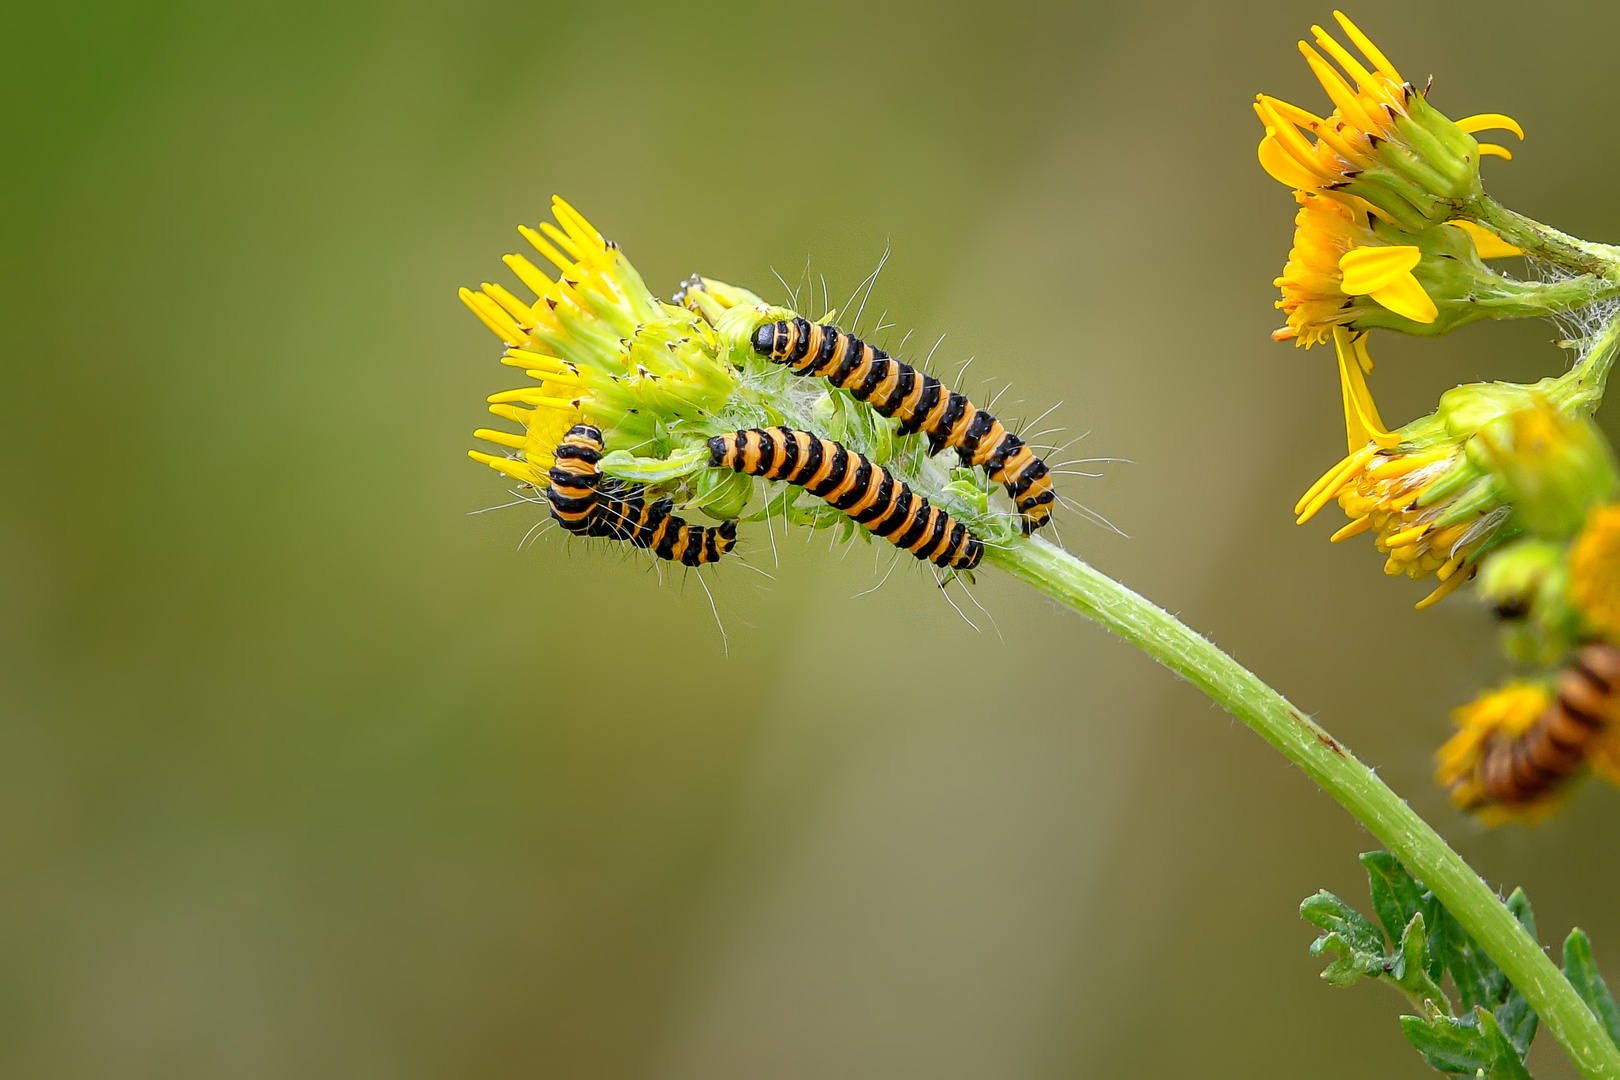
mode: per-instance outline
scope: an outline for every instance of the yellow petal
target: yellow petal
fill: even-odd
[[[1360,131],[1370,133],[1379,133],[1383,130],[1368,113],[1357,97],[1355,90],[1346,83],[1344,79],[1318,52],[1302,40],[1298,46],[1319,82],[1337,107],[1341,116]]]
[[[1426,324],[1434,322],[1438,315],[1437,306],[1414,276],[1409,273],[1394,282],[1369,294],[1370,298],[1394,313],[1416,322]]]
[[[1337,543],[1361,534],[1373,527],[1370,515],[1361,515],[1333,534],[1330,538],[1330,542]]]
[[[1503,114],[1485,113],[1474,115],[1455,121],[1457,127],[1466,133],[1472,134],[1479,131],[1500,129],[1511,131],[1522,141],[1525,137],[1522,127],[1513,119]]]
[[[1343,327],[1334,327],[1334,339],[1341,380],[1341,389],[1346,415],[1347,441],[1352,452],[1371,442],[1381,447],[1399,446],[1401,436],[1387,431],[1368,390],[1361,358],[1366,355],[1365,335],[1356,335]]]
[[[1297,125],[1289,122],[1278,110],[1277,106],[1284,103],[1262,94],[1258,95],[1254,107],[1257,114],[1266,128],[1267,134],[1278,142],[1280,148],[1307,170],[1315,171],[1316,152],[1314,146],[1299,129]]]
[[[1311,29],[1318,45],[1331,55],[1351,77],[1361,89],[1365,89],[1373,85],[1371,73],[1347,50],[1321,27],[1314,24]]]
[[[527,336],[493,300],[481,293],[475,293],[466,288],[461,288],[458,295],[477,317],[508,345],[519,346],[527,342]]]
[[[1259,144],[1258,157],[1262,168],[1274,179],[1290,188],[1312,190],[1319,188],[1322,181],[1303,166],[1285,150],[1273,134],[1268,133]]]
[[[1422,611],[1434,606],[1457,589],[1474,575],[1470,574],[1454,574],[1426,597],[1415,605],[1415,610]]]
[[[1482,156],[1495,156],[1508,160],[1512,160],[1513,156],[1511,152],[1506,148],[1497,144],[1487,143],[1478,143]]]
[[[547,482],[540,470],[533,464],[524,460],[500,457],[469,449],[468,456],[474,460],[485,464],[511,478],[536,487],[545,487]]]
[[[1484,259],[1523,255],[1523,250],[1503,240],[1493,232],[1471,221],[1457,220],[1447,223],[1463,230],[1471,237],[1478,255]]]
[[[1360,368],[1363,373],[1370,374],[1376,367],[1371,357],[1367,344],[1369,335],[1363,334],[1353,339],[1352,350]]]
[[[1416,246],[1387,246],[1383,247],[1362,247],[1351,250],[1342,257],[1339,264],[1343,277],[1342,289],[1348,295],[1361,295],[1370,294],[1387,286],[1410,273],[1421,261],[1421,252]]]
[[[1386,57],[1356,25],[1340,11],[1336,10],[1332,13],[1351,40],[1374,65],[1375,69],[1399,83],[1404,81],[1398,72]]]

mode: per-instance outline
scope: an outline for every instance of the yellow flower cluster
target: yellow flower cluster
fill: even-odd
[[[484,283],[480,290],[460,289],[461,300],[507,347],[501,363],[523,370],[536,384],[490,396],[489,412],[522,428],[521,432],[481,428],[474,436],[503,448],[505,455],[469,450],[470,457],[526,485],[545,486],[554,450],[570,427],[583,421],[601,428],[610,449],[654,445],[678,429],[703,425],[726,400],[734,384],[729,366],[717,359],[718,344],[708,324],[694,313],[656,298],[621,251],[564,200],[554,197],[552,209],[557,225],[519,226],[520,235],[556,270],[555,281],[523,254],[507,254],[502,261],[536,298],[528,303],[500,284]]]

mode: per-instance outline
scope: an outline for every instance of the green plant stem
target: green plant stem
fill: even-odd
[[[1139,648],[1263,736],[1353,814],[1417,878],[1425,883],[1517,986],[1586,1078],[1620,1080],[1620,1054],[1599,1022],[1554,965],[1483,880],[1415,812],[1345,747],[1260,679],[1200,635],[1151,602],[1073,556],[1040,539],[1015,538],[1008,546],[987,549],[984,559],[1070,607]]]
[[[1601,403],[1606,387],[1606,382],[1620,347],[1620,317],[1612,319],[1587,342],[1581,359],[1564,375],[1557,380],[1563,392],[1559,395],[1576,415],[1591,416]]]
[[[1478,200],[1468,208],[1473,218],[1508,242],[1524,250],[1527,256],[1542,259],[1578,273],[1592,274],[1612,281],[1620,279],[1620,249],[1579,239],[1502,206],[1487,196]]]

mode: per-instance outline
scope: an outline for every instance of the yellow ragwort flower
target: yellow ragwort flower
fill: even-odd
[[[1298,210],[1294,244],[1282,274],[1273,282],[1284,294],[1275,305],[1286,313],[1287,325],[1273,332],[1274,340],[1292,340],[1305,348],[1326,341],[1336,326],[1367,325],[1368,306],[1355,299],[1364,296],[1397,316],[1425,325],[1436,321],[1438,308],[1412,272],[1420,263],[1423,251],[1413,245],[1390,245],[1375,234],[1366,209],[1308,191],[1297,191]]]
[[[1363,200],[1386,220],[1411,230],[1448,221],[1481,193],[1477,168],[1481,154],[1512,158],[1506,147],[1476,142],[1471,133],[1494,128],[1508,130],[1523,139],[1523,131],[1513,119],[1499,114],[1480,114],[1454,122],[1427,104],[1426,95],[1407,82],[1378,48],[1346,17],[1336,10],[1335,19],[1366,61],[1359,59],[1318,25],[1311,28],[1318,48],[1302,40],[1298,47],[1336,108],[1324,118],[1276,98],[1260,94],[1254,107],[1266,131],[1257,151],[1261,165],[1274,178],[1292,188]]]
[[[735,385],[729,365],[717,359],[718,344],[710,327],[694,313],[654,297],[622,252],[561,198],[553,198],[553,213],[559,225],[519,226],[519,232],[558,273],[554,281],[524,255],[508,254],[502,261],[537,298],[529,304],[500,284],[484,283],[479,291],[461,288],[461,300],[507,347],[501,363],[524,370],[537,384],[490,396],[489,412],[522,427],[522,433],[480,428],[474,436],[506,449],[506,455],[469,450],[469,456],[522,483],[545,487],[555,448],[570,427],[585,420],[601,429],[609,448],[667,450],[672,433],[692,429],[697,437]]]
[[[1388,555],[1384,572],[1420,580],[1434,574],[1442,584],[1416,605],[1419,611],[1435,605],[1473,576],[1483,556],[1523,531],[1480,444],[1504,442],[1500,427],[1516,430],[1525,413],[1549,407],[1533,391],[1508,385],[1464,386],[1446,392],[1437,411],[1392,433],[1383,427],[1363,377],[1371,365],[1363,340],[1340,327],[1335,330],[1350,452],[1307,491],[1294,508],[1302,525],[1335,498],[1351,521],[1331,537],[1335,543],[1372,530],[1378,550]]]
[[[1460,730],[1436,752],[1436,782],[1448,791],[1449,798],[1458,809],[1472,812],[1483,825],[1494,826],[1516,821],[1531,824],[1547,819],[1557,810],[1567,792],[1567,785],[1552,785],[1521,801],[1504,801],[1503,795],[1510,794],[1511,783],[1497,782],[1495,791],[1482,769],[1494,744],[1515,742],[1526,736],[1554,703],[1554,696],[1543,683],[1515,682],[1484,694],[1476,700],[1453,711],[1453,721]]]
[[[1593,510],[1571,549],[1569,557],[1569,594],[1586,623],[1613,644],[1620,645],[1620,504],[1611,504]]]

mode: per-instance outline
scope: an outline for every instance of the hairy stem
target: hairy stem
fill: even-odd
[[[1504,240],[1524,250],[1525,255],[1551,262],[1575,273],[1591,274],[1610,280],[1620,280],[1620,249],[1579,239],[1506,208],[1487,196],[1472,204],[1469,209],[1474,219],[1489,228]]]
[[[1556,967],[1482,879],[1415,812],[1345,747],[1259,678],[1167,612],[1073,556],[1039,539],[1018,538],[1007,546],[987,549],[985,559],[1113,632],[1204,692],[1210,699],[1263,736],[1353,814],[1417,878],[1424,882],[1518,987],[1585,1077],[1620,1080],[1620,1054],[1598,1021]]]
[[[1601,403],[1606,389],[1606,382],[1620,347],[1620,316],[1609,320],[1598,333],[1587,341],[1581,359],[1564,375],[1557,380],[1565,399],[1576,415],[1591,416]]]

